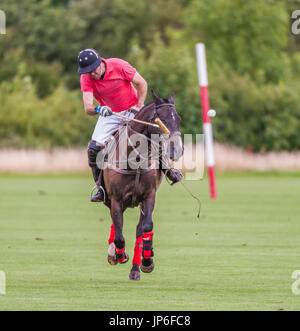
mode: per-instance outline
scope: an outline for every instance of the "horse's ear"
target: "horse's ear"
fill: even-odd
[[[155,94],[154,90],[153,89],[151,90],[153,101],[154,101],[156,105],[162,104],[163,102],[163,100]]]
[[[174,94],[171,94],[169,98],[169,102],[174,105],[175,105],[175,98]]]

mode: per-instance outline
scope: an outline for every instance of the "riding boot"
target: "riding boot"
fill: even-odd
[[[103,171],[98,167],[97,162],[99,158],[98,154],[103,150],[103,146],[98,146],[96,142],[95,141],[91,141],[88,146],[88,154],[89,166],[91,167],[94,180],[98,188],[98,190],[96,194],[92,197],[91,198],[91,202],[103,202],[105,199],[105,192],[103,187],[102,184],[104,184],[103,175]],[[98,155],[98,159],[97,161],[97,157]]]
[[[164,169],[162,170],[167,177],[172,182],[171,185],[173,185],[178,182],[182,180],[183,176],[181,172],[180,171],[176,169],[171,168],[169,169]]]
[[[104,202],[105,198],[104,188],[102,187],[101,182],[101,178],[98,177],[101,176],[102,178],[102,171],[99,170],[101,169],[96,168],[92,168],[92,170],[95,182],[96,182],[98,189],[97,193],[93,196],[91,198],[91,202]],[[95,178],[94,173],[98,174],[98,176]],[[97,178],[98,178],[97,181],[96,178]]]
[[[100,187],[95,195],[91,197],[91,202],[104,202],[105,199],[104,190],[102,187]]]

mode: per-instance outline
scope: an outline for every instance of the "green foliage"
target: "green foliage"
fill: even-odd
[[[258,151],[275,150],[289,150],[300,149],[300,142],[299,138],[300,126],[300,105],[299,100],[300,86],[293,81],[289,81],[277,85],[271,84],[267,84],[261,87],[251,80],[249,76],[241,76],[235,73],[229,72],[225,72],[218,67],[211,71],[212,80],[211,85],[211,97],[215,109],[219,110],[217,116],[214,120],[214,131],[216,139],[221,142],[228,143]]]
[[[36,91],[39,98],[44,98],[52,94],[57,87],[60,83],[61,79],[61,70],[59,64],[55,63],[51,64],[45,64],[40,62],[38,63],[33,62],[28,64],[27,68],[26,73],[31,77],[33,82],[36,86]]]
[[[159,32],[162,37],[166,39],[165,32],[167,27],[177,25],[183,20],[182,13],[182,6],[183,0],[144,0],[140,1],[132,0],[75,0],[72,5],[74,11],[85,23],[87,27],[86,32],[88,38],[83,41],[83,45],[87,47],[99,48],[101,55],[105,57],[126,56],[129,50],[130,45],[129,41],[135,39],[144,50],[153,38],[155,32]],[[151,48],[146,50],[150,52]]]
[[[264,81],[278,81],[283,74],[287,61],[284,49],[288,43],[289,19],[283,3],[273,0],[257,1],[234,0],[230,1],[226,0],[205,1],[193,0],[189,8],[187,18],[188,32],[194,36],[195,40],[205,40],[208,51],[208,58],[221,65],[224,63],[230,65],[231,69],[241,74],[250,74],[253,79]]]
[[[30,76],[18,76],[10,83],[5,82],[0,85],[0,146],[43,148],[48,148],[56,146],[68,146],[85,145],[90,138],[93,126],[92,120],[85,115],[82,109],[82,102],[77,92],[71,92],[62,86],[58,86],[51,95],[43,99],[39,98],[33,85]]]
[[[51,5],[51,0],[29,0],[25,2],[21,2],[18,0],[11,0],[2,7],[7,14],[7,23],[9,31],[5,46],[6,51],[17,46],[22,46],[23,57],[27,58],[31,58],[37,61],[45,61],[49,62],[58,61],[63,65],[65,70],[69,70],[71,67],[74,68],[74,57],[76,60],[76,55],[81,47],[82,40],[85,36],[85,24],[76,13],[63,6],[56,7]]]
[[[162,97],[168,98],[171,93],[175,94],[176,109],[182,118],[182,128],[184,133],[200,133],[202,120],[201,114],[199,90],[198,88],[196,70],[196,64],[187,47],[178,47],[178,43],[174,40],[167,48],[163,43],[157,33],[152,44],[152,51],[151,56],[147,57],[144,51],[136,46],[132,48],[130,58],[131,62],[135,64],[141,73],[149,83],[149,87]],[[194,68],[194,70],[187,70],[187,68]],[[152,98],[149,92],[150,99]]]
[[[300,149],[299,111],[300,99],[300,54],[299,37],[290,34],[291,11],[298,8],[299,0],[276,1],[216,0],[211,2],[204,0],[86,0],[61,1],[50,0],[11,0],[0,6],[7,14],[7,34],[0,36],[0,146],[41,147],[85,145],[90,137],[95,121],[84,114],[79,88],[79,77],[77,73],[77,54],[84,47],[96,48],[103,57],[120,57],[131,62],[146,79],[150,88],[163,97],[175,93],[176,107],[182,118],[182,129],[184,133],[202,133],[202,118],[195,57],[195,42],[205,42],[207,53],[211,106],[217,110],[217,116],[214,120],[215,137],[218,141],[230,143],[256,151]]]

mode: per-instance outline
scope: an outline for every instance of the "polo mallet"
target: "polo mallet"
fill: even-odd
[[[132,118],[114,112],[113,115],[119,117],[132,121],[146,125],[152,126],[158,128],[160,128],[166,135],[170,135],[170,131],[168,129],[159,118],[156,118],[155,121],[156,124]]]

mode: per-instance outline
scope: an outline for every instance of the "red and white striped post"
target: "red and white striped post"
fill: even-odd
[[[207,71],[205,49],[205,45],[202,43],[196,43],[196,50],[198,73],[198,78],[200,87],[202,108],[203,118],[203,127],[205,147],[206,155],[206,159],[209,177],[210,193],[211,199],[216,199],[216,195],[215,174],[214,167],[215,163],[214,161],[213,138],[212,125],[207,113],[210,108],[209,102],[208,85]]]

